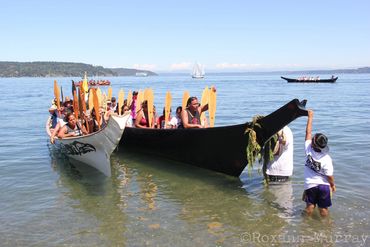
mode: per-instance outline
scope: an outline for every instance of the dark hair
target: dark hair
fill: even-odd
[[[197,97],[193,96],[191,97],[189,97],[187,101],[186,107],[190,107],[189,106],[193,100],[198,100]]]

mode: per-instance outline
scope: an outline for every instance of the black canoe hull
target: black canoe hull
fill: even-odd
[[[238,177],[247,165],[246,148],[248,142],[248,138],[244,133],[248,123],[236,125],[201,129],[143,129],[126,127],[120,143],[120,147],[123,152],[131,149],[164,157],[173,160],[194,165],[200,167]],[[264,144],[272,135],[295,119],[300,116],[307,115],[304,105],[295,99],[285,105],[276,111],[258,121],[262,128],[257,131],[257,140],[260,144]]]
[[[307,80],[301,79],[297,79],[284,77],[280,77],[290,83],[335,83],[338,78],[339,77],[336,77],[328,79],[305,79]]]

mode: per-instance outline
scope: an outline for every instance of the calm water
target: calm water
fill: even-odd
[[[250,121],[255,114],[266,115],[294,98],[308,99],[307,107],[315,110],[313,129],[328,134],[332,158],[334,162],[337,191],[334,195],[329,217],[323,220],[316,214],[311,218],[306,218],[301,215],[304,204],[301,200],[303,185],[304,138],[306,118],[302,117],[290,124],[294,137],[294,174],[291,183],[280,186],[264,187],[256,164],[251,177],[244,173],[239,179],[166,160],[134,153],[116,153],[111,157],[112,177],[107,178],[89,167],[71,164],[49,146],[44,127],[53,94],[53,80],[57,79],[65,94],[70,96],[70,80],[79,78],[0,78],[0,246],[272,246],[335,246],[370,246],[369,205],[370,159],[369,155],[370,139],[370,74],[350,75],[343,74],[335,84],[289,84],[279,78],[280,75],[254,76],[210,76],[203,80],[195,80],[185,77],[108,78],[113,84],[114,96],[122,87],[125,91],[150,87],[154,89],[157,109],[163,109],[165,92],[172,91],[174,106],[180,105],[183,91],[188,89],[191,95],[200,95],[205,86],[215,85],[218,91],[216,125],[226,125]]]

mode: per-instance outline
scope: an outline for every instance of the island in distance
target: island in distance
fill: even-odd
[[[0,77],[81,77],[86,71],[89,76],[135,76],[139,75],[152,76],[157,76],[157,74],[151,71],[125,68],[105,68],[101,66],[96,66],[88,64],[81,63],[63,62],[14,62],[0,61]]]

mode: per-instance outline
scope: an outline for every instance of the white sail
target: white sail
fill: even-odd
[[[192,77],[195,78],[204,78],[205,72],[204,73],[204,68],[201,64],[197,63],[196,62],[193,68]]]

